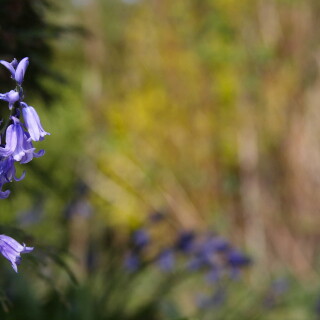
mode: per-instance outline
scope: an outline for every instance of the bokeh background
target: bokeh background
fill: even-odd
[[[1,259],[2,319],[218,319],[319,319],[320,163],[320,2],[316,0],[101,0],[0,0],[0,59],[10,60],[29,56],[30,61],[25,80],[27,102],[37,108],[45,129],[52,134],[41,143],[47,154],[27,165],[27,176],[22,182],[10,184],[11,196],[0,203],[0,222],[7,234],[16,235],[36,247],[33,257],[25,257],[18,276],[13,273],[7,260]],[[194,292],[206,286],[201,275],[185,276],[176,283],[172,273],[161,274],[152,263],[136,276],[121,269],[131,233],[145,224],[153,213],[165,214],[167,221],[160,227],[153,227],[158,247],[171,240],[183,229],[201,233],[209,231],[219,234],[251,257],[252,263],[233,285],[228,302],[211,304],[203,314],[196,314],[200,308],[192,299]],[[6,70],[0,70],[1,93],[11,86]]]

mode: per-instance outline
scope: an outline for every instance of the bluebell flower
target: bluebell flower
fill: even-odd
[[[229,252],[231,247],[229,243],[225,240],[222,238],[215,236],[210,236],[212,235],[205,237],[202,241],[197,243],[197,245],[194,250],[194,252],[198,260],[200,259],[203,265],[203,266],[214,267],[218,259],[219,262],[220,261],[222,256],[223,256],[228,252]]]
[[[125,269],[131,272],[136,272],[140,265],[140,260],[138,256],[132,252],[129,252],[126,256],[124,261],[124,265]]]
[[[33,150],[32,152],[28,152],[21,158],[20,163],[23,164],[30,162],[33,158],[37,158],[41,157],[45,154],[45,150],[42,149],[37,152],[35,152],[35,148],[33,148],[33,146],[30,140],[30,136],[29,134],[25,132],[25,134],[24,132],[25,138],[23,142],[23,146],[25,150]]]
[[[19,101],[20,97],[19,93],[17,91],[13,90],[12,90],[8,92],[3,94],[0,94],[0,100],[3,100],[8,102],[9,104],[9,109],[11,110],[16,102]]]
[[[20,161],[25,155],[29,153],[33,153],[35,149],[29,144],[27,144],[27,136],[24,132],[19,120],[13,116],[12,119],[14,122],[13,124],[9,125],[6,131],[6,143],[5,147],[0,147],[0,156],[5,157],[12,156],[15,161]],[[31,148],[25,148],[29,146]]]
[[[204,265],[206,265],[210,267],[212,263],[214,258],[214,254],[216,253],[214,246],[212,246],[212,241],[206,241],[203,243],[199,244],[199,246],[196,250],[196,255],[202,260]]]
[[[46,132],[43,128],[41,124],[40,119],[36,111],[32,106],[28,106],[25,102],[21,102],[22,107],[23,105],[22,112],[23,116],[26,127],[29,133],[32,140],[35,141],[41,141],[43,140],[45,135],[50,135],[50,133]]]
[[[133,242],[134,244],[139,250],[142,249],[149,244],[150,240],[150,238],[149,234],[146,230],[142,229],[137,229],[133,234],[132,239],[133,237]]]
[[[0,60],[0,64],[4,65],[10,72],[11,73],[11,77],[20,85],[21,85],[24,79],[25,72],[28,66],[29,62],[29,58],[28,57],[24,57],[18,64],[18,62],[15,58],[11,63],[6,62],[8,61]]]
[[[190,252],[193,247],[195,238],[196,236],[194,232],[190,231],[185,231],[181,233],[180,233],[176,242],[176,246],[175,244],[176,249],[185,253],[186,253]]]
[[[17,181],[21,181],[25,176],[25,171],[20,178],[17,178],[16,175],[16,170],[14,164],[14,160],[12,156],[10,156],[6,158],[2,158],[0,161],[0,183],[2,184],[13,181],[13,180]]]
[[[21,258],[20,253],[30,253],[33,249],[33,247],[28,247],[27,248],[25,244],[22,245],[19,243],[14,239],[8,236],[4,235],[0,235],[0,251],[3,256],[11,262],[12,268],[16,271],[14,272],[18,272],[17,266],[21,263]]]
[[[175,263],[175,259],[173,250],[171,249],[165,249],[159,254],[157,260],[157,264],[161,270],[166,271],[171,271],[173,268]]]
[[[247,256],[240,252],[240,251],[233,249],[227,255],[227,264],[233,268],[238,268],[246,266],[250,264],[251,263],[251,259]]]
[[[192,255],[186,267],[190,270],[197,270],[204,267],[212,267],[213,265],[213,256],[215,252],[214,248],[212,245],[211,237],[210,239],[206,239],[204,240],[202,239],[196,243],[193,244],[193,248],[190,252]]]

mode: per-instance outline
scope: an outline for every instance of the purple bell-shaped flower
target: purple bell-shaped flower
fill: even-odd
[[[15,161],[20,161],[25,155],[29,153],[33,153],[35,149],[31,146],[26,144],[27,137],[23,130],[19,120],[13,116],[12,119],[14,122],[13,124],[9,125],[6,131],[6,143],[5,147],[0,147],[0,156],[5,157],[12,156]],[[31,148],[26,148],[26,146],[29,147]]]
[[[43,128],[41,124],[40,119],[36,111],[32,106],[28,106],[25,102],[21,102],[22,107],[23,105],[22,111],[25,124],[28,131],[32,140],[35,141],[41,141],[43,140],[45,135],[50,135],[50,133],[46,132]]]
[[[33,247],[26,247],[25,244],[22,245],[14,239],[8,236],[4,235],[0,235],[0,251],[3,256],[10,261],[12,266],[16,273],[17,272],[18,272],[17,266],[21,263],[21,258],[20,253],[30,253],[33,249]]]
[[[9,104],[9,108],[11,111],[12,107],[13,109],[14,103],[18,101],[20,97],[18,92],[14,90],[12,90],[8,92],[3,94],[0,94],[0,100],[3,100],[8,102]]]

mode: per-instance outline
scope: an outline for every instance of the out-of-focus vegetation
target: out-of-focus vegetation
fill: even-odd
[[[250,254],[255,261],[219,312],[211,308],[218,319],[316,319],[318,292],[320,205],[319,189],[320,167],[319,122],[320,4],[315,0],[143,0],[75,0],[71,1],[11,0],[2,2],[0,10],[1,59],[30,56],[30,63],[26,76],[28,101],[38,109],[44,128],[52,134],[43,143],[47,154],[29,165],[27,178],[9,188],[15,188],[9,199],[0,202],[0,224],[7,226],[16,224],[34,239],[35,250],[34,259],[26,258],[19,275],[1,278],[3,293],[3,318],[16,319],[60,318],[69,309],[66,319],[156,319],[177,319],[188,315],[190,301],[180,300],[181,311],[174,312],[175,286],[167,296],[161,292],[148,304],[139,304],[136,291],[130,291],[140,306],[129,316],[97,307],[104,290],[109,290],[112,303],[122,312],[122,291],[130,290],[122,282],[129,276],[121,271],[122,261],[120,257],[131,230],[139,227],[149,213],[160,210],[171,217],[171,231],[160,230],[159,243],[175,237],[175,230],[214,230]],[[151,283],[172,281],[151,270],[139,273],[137,290],[149,292]],[[291,284],[282,296],[268,291],[276,275],[285,276]],[[0,70],[1,93],[7,89],[5,70]],[[106,270],[114,250],[118,251],[115,266]],[[212,319],[212,313],[196,314],[196,319]],[[5,275],[12,274],[6,261],[1,261]],[[142,316],[144,308],[152,313]],[[78,284],[71,282],[74,275]]]

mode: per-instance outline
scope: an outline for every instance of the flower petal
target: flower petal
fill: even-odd
[[[6,62],[8,61],[0,60],[0,64],[1,64],[7,68],[10,72],[13,79],[15,76],[15,72],[16,72],[14,68],[11,64],[11,63]]]
[[[26,103],[22,102],[23,107],[22,111],[25,124],[32,140],[35,141],[42,141],[45,135],[50,135],[50,133],[46,132],[43,128],[41,124],[40,119],[36,111],[32,106],[28,106]]]
[[[29,58],[28,57],[24,57],[19,63],[16,69],[16,71],[14,77],[17,82],[21,85],[23,81],[26,69],[28,66],[29,62]]]

